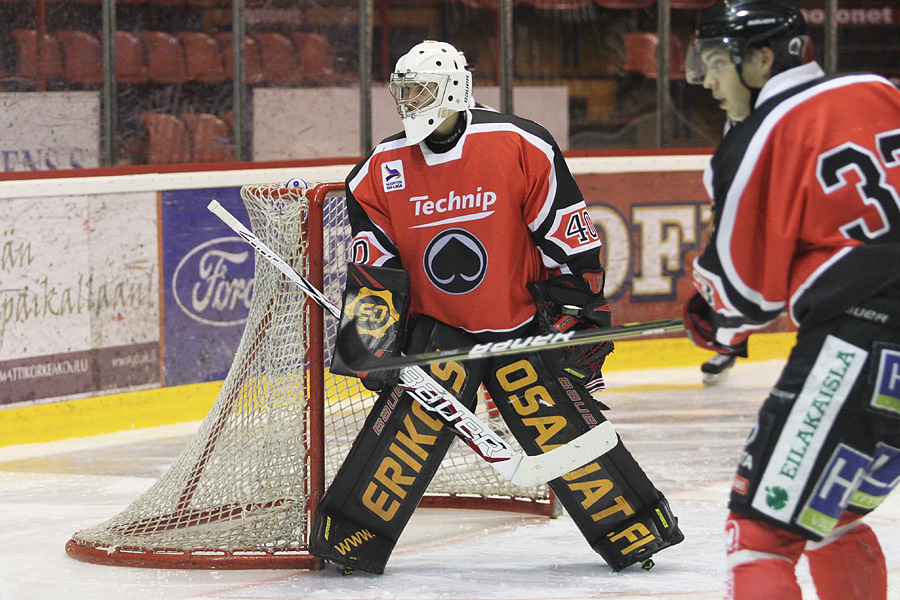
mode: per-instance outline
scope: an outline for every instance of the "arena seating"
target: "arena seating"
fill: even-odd
[[[56,37],[48,33],[44,33],[41,48],[41,59],[39,64],[38,55],[37,31],[32,29],[16,29],[11,32],[16,48],[16,59],[15,76],[28,82],[63,80],[64,72],[61,47]]]
[[[80,85],[93,86],[101,84],[103,80],[103,56],[101,44],[97,37],[87,32],[74,30],[57,30],[55,34],[61,45],[64,69],[64,78],[66,82]]]
[[[263,71],[259,47],[255,40],[249,36],[245,36],[245,44],[244,48],[245,60],[245,67],[244,80],[247,85],[259,85],[265,82],[265,75]],[[229,79],[233,76],[233,36],[231,32],[219,32],[214,35],[222,51],[224,69]]]
[[[230,72],[226,72],[223,60],[222,51],[218,43],[214,37],[206,33],[197,31],[183,31],[178,33],[178,39],[184,48],[187,74],[190,79],[202,83],[221,83],[230,79]]]
[[[192,162],[200,163],[209,162],[226,162],[235,160],[235,153],[228,125],[221,119],[212,114],[198,113],[186,113],[181,115],[182,121],[186,124],[190,137]]]
[[[189,80],[184,49],[178,39],[173,35],[160,31],[141,31],[140,36],[146,52],[150,81],[162,84],[182,84]]]

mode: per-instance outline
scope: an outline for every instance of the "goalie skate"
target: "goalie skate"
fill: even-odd
[[[733,354],[716,354],[703,363],[701,367],[702,378],[704,385],[709,386],[717,385],[721,383],[726,379],[730,369],[734,366],[737,356]]]

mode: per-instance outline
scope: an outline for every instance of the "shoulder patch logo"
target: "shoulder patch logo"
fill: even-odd
[[[383,163],[381,167],[384,190],[386,192],[401,190],[405,189],[405,181],[402,160],[396,160]]]

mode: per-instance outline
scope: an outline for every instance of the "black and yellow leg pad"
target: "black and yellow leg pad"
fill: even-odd
[[[378,574],[382,573],[395,544],[439,466],[455,435],[451,430],[398,387],[381,393],[337,474],[317,508],[310,541],[310,554],[337,564]],[[463,363],[444,363],[430,366],[430,374],[471,410],[477,401],[477,391],[486,366],[482,360]],[[424,351],[465,346],[473,343],[471,336],[431,320],[420,319],[412,329],[410,351]]]
[[[580,468],[550,482],[550,486],[590,545],[616,571],[647,560],[653,553],[683,541],[683,536],[667,503],[636,461],[620,441],[613,449]],[[582,386],[548,368],[540,355],[494,359],[484,383],[511,431],[526,452],[532,455],[545,452],[571,440],[606,420],[598,405]]]

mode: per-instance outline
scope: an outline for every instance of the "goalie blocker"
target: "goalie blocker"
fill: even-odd
[[[408,396],[400,386],[382,391],[344,462],[317,509],[310,544],[311,553],[332,563],[382,574],[394,546],[453,440],[453,433]],[[551,487],[593,549],[616,571],[645,560],[660,550],[684,540],[668,504],[620,441],[613,449],[580,468],[550,482]],[[569,441],[607,420],[583,385],[549,368],[540,354],[524,358],[499,358],[491,360],[441,363],[430,367],[431,374],[466,406],[474,408],[479,384],[483,382],[511,431],[529,455],[541,454]],[[414,352],[467,345],[475,341],[471,335],[428,318],[420,318],[412,328],[408,350]]]

